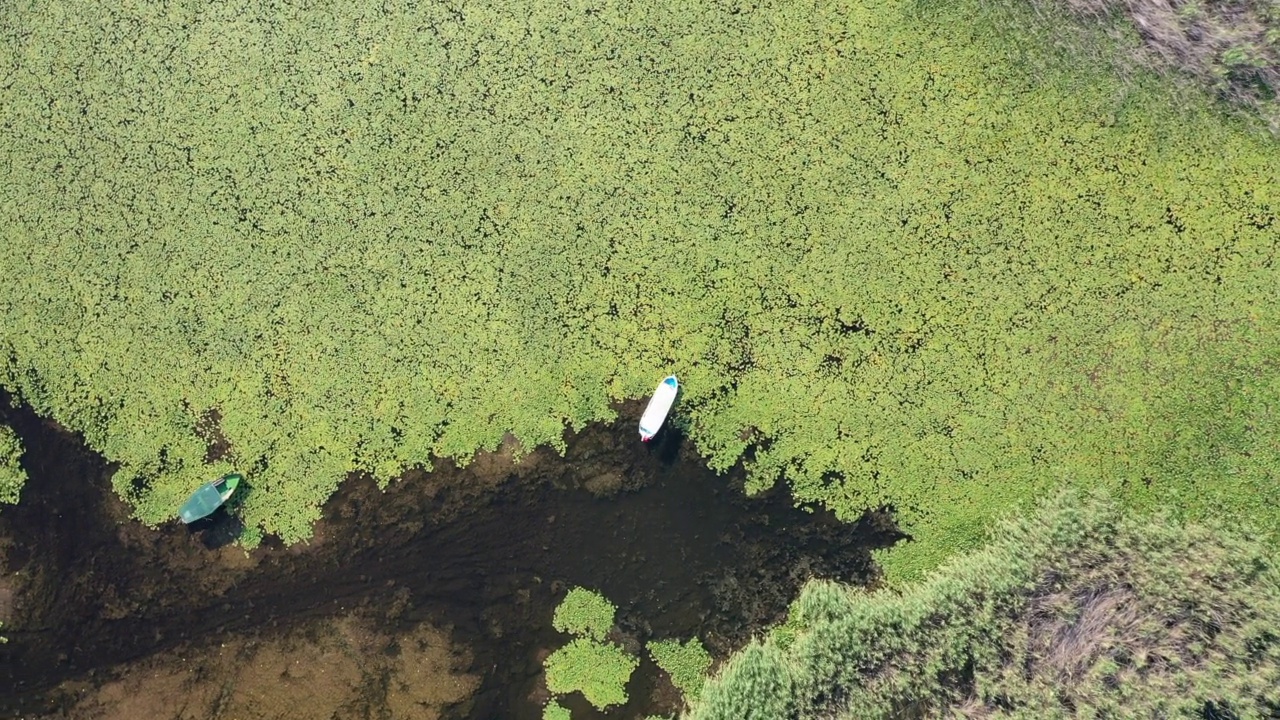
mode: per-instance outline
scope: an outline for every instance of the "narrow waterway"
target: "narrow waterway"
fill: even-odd
[[[358,622],[367,653],[348,674],[361,702],[344,701],[342,717],[393,717],[394,689],[430,679],[397,680],[386,659],[405,653],[406,637],[431,636],[418,647],[448,645],[451,671],[474,679],[465,691],[438,701],[445,717],[540,718],[542,700],[540,659],[565,640],[549,627],[552,610],[569,586],[596,588],[619,606],[617,636],[638,651],[647,639],[700,637],[714,654],[723,655],[781,616],[802,582],[815,575],[865,583],[871,576],[870,550],[892,542],[894,530],[872,516],[855,525],[840,524],[823,513],[794,509],[783,491],[760,498],[744,498],[738,472],[719,477],[706,469],[676,431],[668,430],[651,446],[637,442],[631,421],[640,408],[628,405],[617,425],[593,427],[571,438],[566,458],[541,450],[514,464],[504,452],[482,456],[463,470],[445,462],[432,473],[414,473],[381,492],[369,479],[351,479],[328,504],[314,541],[288,549],[269,542],[248,555],[228,542],[235,519],[224,517],[192,529],[174,522],[152,531],[128,520],[128,509],[109,490],[110,468],[73,436],[23,410],[1,410],[28,446],[24,463],[32,476],[19,506],[0,510],[0,546],[7,572],[0,588],[0,615],[10,642],[0,646],[0,711],[9,716],[49,714],[77,718],[77,704],[106,684],[236,648],[243,659],[276,640],[304,655],[342,622]],[[633,701],[610,716],[631,717],[674,709],[675,699],[661,674],[646,660],[628,687]],[[225,718],[236,691],[224,681],[207,707],[169,711],[177,699],[156,696],[148,706],[160,717]],[[198,697],[210,666],[200,665],[176,692]],[[577,717],[593,716],[579,698],[569,699]],[[98,698],[94,716],[112,717]],[[270,697],[272,677],[259,682]]]

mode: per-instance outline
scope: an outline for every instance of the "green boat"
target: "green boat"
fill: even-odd
[[[214,481],[206,484],[197,489],[183,505],[180,510],[180,516],[183,523],[188,524],[208,516],[225,503],[227,499],[231,496],[243,478],[239,473],[230,473]]]

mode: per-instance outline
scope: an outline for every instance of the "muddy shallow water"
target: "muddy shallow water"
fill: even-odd
[[[287,717],[318,682],[334,694],[322,716],[385,718],[414,717],[539,718],[544,695],[540,659],[566,639],[549,627],[553,607],[573,584],[597,589],[619,606],[616,637],[638,651],[648,639],[700,637],[714,655],[723,656],[782,615],[802,582],[815,575],[866,583],[873,573],[869,553],[897,536],[876,516],[847,526],[822,513],[793,509],[785,493],[745,499],[738,472],[720,477],[707,470],[674,429],[647,446],[636,440],[631,421],[640,408],[628,405],[616,426],[596,426],[570,438],[566,458],[541,450],[514,463],[508,450],[482,454],[463,470],[445,462],[433,473],[412,473],[383,492],[367,479],[350,479],[328,504],[312,542],[286,549],[270,542],[249,554],[228,543],[235,521],[228,515],[189,529],[175,522],[152,531],[128,520],[128,509],[109,490],[109,468],[72,436],[24,411],[0,410],[25,441],[30,479],[19,506],[0,511],[0,546],[8,572],[0,582],[0,616],[11,642],[0,646],[0,714],[107,718],[146,714],[172,718]],[[629,717],[674,710],[679,698],[652,664],[645,660],[628,687],[633,701],[608,716]],[[578,697],[567,699],[577,718],[596,716]]]

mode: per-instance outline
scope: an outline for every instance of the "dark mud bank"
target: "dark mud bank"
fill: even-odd
[[[31,476],[20,505],[0,511],[0,540],[10,585],[5,632],[11,641],[0,647],[0,715],[53,711],[67,702],[67,681],[88,685],[113,676],[126,664],[169,653],[198,651],[225,638],[270,637],[313,621],[354,612],[376,619],[380,627],[410,627],[425,620],[451,629],[453,641],[469,649],[473,673],[482,677],[479,691],[450,711],[464,717],[539,717],[540,657],[563,640],[549,627],[552,609],[570,585],[594,587],[619,605],[619,631],[637,644],[653,638],[700,636],[714,654],[725,654],[783,615],[799,586],[811,576],[866,582],[872,574],[869,550],[890,544],[897,536],[891,526],[872,516],[855,525],[840,524],[825,514],[794,509],[783,491],[763,498],[744,498],[739,473],[719,477],[704,468],[676,431],[667,431],[652,445],[639,444],[631,428],[638,407],[626,406],[617,425],[593,427],[571,438],[566,458],[541,450],[514,464],[505,453],[485,454],[462,470],[446,462],[431,473],[413,473],[383,492],[367,479],[353,479],[327,504],[314,542],[286,549],[269,543],[248,555],[226,543],[235,519],[225,517],[194,530],[174,522],[153,532],[128,520],[128,510],[109,490],[109,467],[76,438],[22,410],[0,410],[28,447],[24,462]],[[656,708],[658,675],[647,663],[633,680],[627,715]]]

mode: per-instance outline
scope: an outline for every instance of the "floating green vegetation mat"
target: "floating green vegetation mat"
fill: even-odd
[[[575,638],[549,655],[544,661],[546,685],[550,692],[557,695],[580,691],[593,706],[602,710],[612,705],[625,704],[628,700],[626,685],[638,664],[638,660],[619,645],[587,638]]]
[[[570,711],[557,703],[556,701],[552,700],[544,707],[543,720],[571,720],[572,715]]]
[[[617,608],[598,592],[575,586],[554,610],[552,625],[558,631],[578,636],[547,656],[543,662],[547,689],[555,696],[578,691],[597,709],[604,710],[607,706],[625,704],[628,700],[626,685],[640,661],[619,644],[605,639],[612,628]],[[544,717],[560,712],[554,698],[545,708]]]
[[[669,675],[673,684],[687,700],[691,701],[697,698],[704,684],[706,674],[712,663],[712,658],[698,638],[692,638],[682,644],[677,640],[660,640],[647,643],[647,650],[657,665]]]
[[[20,464],[23,449],[21,441],[9,426],[0,424],[0,503],[16,503],[19,498],[20,491],[27,478],[26,472]]]
[[[167,520],[194,487],[235,467],[255,486],[240,511],[246,524],[294,541],[307,536],[321,504],[349,471],[367,471],[384,482],[436,455],[465,459],[512,432],[525,447],[562,444],[562,429],[612,417],[611,401],[644,395],[671,370],[686,383],[680,411],[712,466],[726,469],[745,456],[754,488],[786,476],[798,501],[829,504],[845,519],[890,504],[915,541],[889,554],[889,572],[908,577],[977,542],[991,518],[1063,481],[1108,485],[1137,507],[1170,500],[1187,512],[1251,515],[1276,532],[1279,388],[1276,145],[1204,110],[1173,115],[1154,89],[1113,81],[1105,70],[1044,61],[1039,40],[1000,33],[979,2],[474,2],[396,7],[358,2],[316,8],[294,3],[103,4],[11,2],[0,16],[0,274],[0,382],[120,464],[114,485],[148,524]]]
[[[552,625],[557,631],[591,638],[597,640],[604,640],[613,626],[617,608],[599,593],[580,587],[573,587],[554,611]]]

